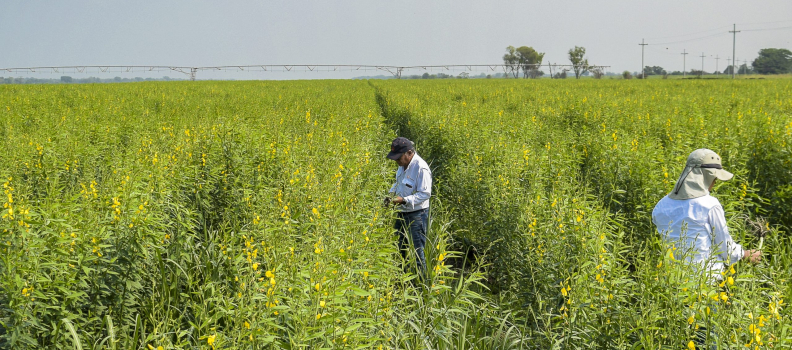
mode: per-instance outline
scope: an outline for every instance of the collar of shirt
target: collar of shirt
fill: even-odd
[[[419,157],[417,153],[414,153],[410,163],[408,164],[407,168],[399,167],[398,177],[402,176],[403,175],[414,166],[417,166],[418,161]]]

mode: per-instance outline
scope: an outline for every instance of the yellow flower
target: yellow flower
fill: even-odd
[[[689,341],[687,345],[688,349],[693,350],[695,350],[695,345],[693,341]]]
[[[327,303],[323,300],[321,301],[320,302],[320,307],[324,308],[326,304]]]
[[[321,314],[319,312],[316,316],[316,320],[319,320],[321,318]]]
[[[274,286],[276,283],[275,279],[274,278],[270,278],[270,284]]]
[[[727,279],[727,283],[730,285],[734,285],[734,280],[730,275]]]
[[[275,275],[271,272],[273,271],[266,271],[265,276],[268,278],[273,278],[274,276]]]
[[[253,270],[257,270],[259,266],[259,263],[256,263],[252,264],[252,266]]]
[[[216,334],[214,335],[208,336],[207,341],[208,345],[210,345],[214,350],[214,346],[213,343],[215,342],[216,338]]]
[[[321,285],[320,283],[316,283],[315,288],[318,291],[322,290],[321,289]]]

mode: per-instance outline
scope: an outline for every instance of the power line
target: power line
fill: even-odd
[[[780,21],[775,21],[763,22],[745,23],[741,23],[741,26],[746,26],[762,24],[766,24],[783,23],[792,22],[792,20],[784,20]]]
[[[667,42],[655,43],[651,45],[666,45],[671,44],[682,43],[699,40],[704,39],[726,35],[728,33],[715,33],[717,34],[713,34],[706,36],[701,37],[682,40],[676,41]]]
[[[792,27],[792,26],[787,26],[785,27],[768,28],[762,29],[744,29],[741,31],[747,31],[745,32],[752,31],[767,31],[776,30],[791,29]]]
[[[728,27],[728,25],[706,30],[691,33],[676,35],[657,37],[652,37],[648,39],[651,40],[672,38],[685,37],[699,34],[712,32],[721,30]],[[759,22],[747,23],[741,23],[741,26],[748,26],[766,24],[785,23],[792,22],[792,20],[784,20],[780,21]],[[752,31],[772,30],[779,29],[783,29],[792,28],[792,27],[779,27],[781,28],[759,29],[755,29],[749,30]],[[693,38],[689,40],[694,40]]]
[[[754,32],[780,30],[792,29],[792,26],[786,26],[769,28],[743,29],[739,31],[736,30],[736,22],[728,32],[715,33],[703,36],[693,38],[656,43],[645,43],[643,38],[641,44],[642,46],[642,66],[643,64],[644,52],[643,45],[650,45],[654,46],[678,44],[724,36],[728,34],[733,34],[733,54],[731,58],[733,78],[735,77],[736,57],[736,33],[741,32]],[[718,28],[687,34],[674,36],[658,37],[661,38],[668,38],[681,37],[703,33],[711,32],[717,30],[727,27],[726,25]],[[741,24],[742,25],[755,25],[792,22],[792,20],[757,22],[753,23]],[[662,53],[668,55],[672,55],[674,54],[663,50],[653,52]],[[716,70],[718,70],[717,63],[720,58],[716,57]],[[702,68],[704,59],[702,56]],[[685,63],[683,60],[683,68]]]
[[[663,39],[681,37],[689,36],[694,35],[711,32],[721,30],[728,27],[729,26],[722,26],[716,28],[697,32],[685,34],[668,36],[658,37],[649,38],[649,40],[659,39]]]
[[[733,30],[728,32],[733,33],[733,44],[732,73],[732,77],[734,80],[735,76],[735,72],[736,62],[735,64],[736,56],[736,33],[741,32],[736,30],[736,24],[733,25]]]
[[[643,79],[645,78],[645,74],[644,57],[644,49],[647,44],[643,41],[645,40],[643,38],[641,44],[637,44],[640,45],[642,50],[641,77]]]
[[[682,52],[683,58],[683,77],[686,77],[686,55],[690,53],[686,53],[686,50],[683,50],[683,54]]]

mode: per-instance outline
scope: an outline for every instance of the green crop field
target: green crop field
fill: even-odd
[[[218,82],[0,86],[0,178],[4,189],[0,239],[0,348],[17,349],[361,349],[690,349],[699,333],[706,343],[725,349],[772,349],[792,347],[792,324],[787,305],[792,289],[792,80],[542,80],[507,80]],[[764,232],[762,263],[737,263],[724,272],[723,284],[711,284],[684,263],[684,254],[664,245],[651,222],[652,207],[672,188],[691,150],[713,148],[736,178],[716,185],[714,195],[723,203],[732,236],[746,248],[756,248]],[[415,141],[418,153],[431,164],[434,180],[425,282],[403,268],[392,227],[395,213],[381,205],[397,166],[384,157],[397,134]]]

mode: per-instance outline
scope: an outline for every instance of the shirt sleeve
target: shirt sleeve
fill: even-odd
[[[743,257],[744,253],[742,246],[736,243],[732,238],[729,233],[723,209],[721,206],[715,206],[709,211],[708,218],[710,224],[713,230],[714,237],[713,246],[713,251],[718,253],[718,255],[721,259],[729,264],[734,264]]]
[[[429,169],[422,168],[418,170],[418,175],[416,179],[416,191],[414,194],[404,197],[405,205],[414,209],[417,205],[418,206],[431,197],[431,186],[432,184],[431,173]]]

